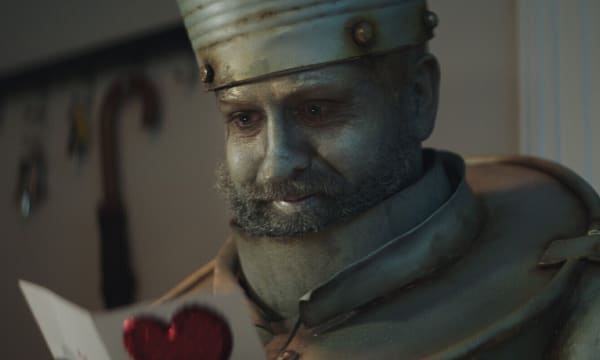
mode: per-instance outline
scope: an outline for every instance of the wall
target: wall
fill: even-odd
[[[23,278],[43,284],[81,305],[95,309],[100,308],[98,249],[97,206],[101,197],[98,137],[98,113],[103,94],[108,84],[128,69],[115,69],[98,75],[92,86],[95,90],[92,121],[94,138],[89,158],[79,165],[65,155],[68,130],[67,111],[72,94],[86,87],[77,79],[65,79],[65,83],[46,89],[47,99],[38,88],[11,97],[0,110],[0,225],[0,285],[2,293],[0,333],[13,340],[2,344],[0,359],[47,359],[46,349],[21,296],[17,291],[16,278]],[[125,201],[128,210],[134,266],[140,282],[139,299],[156,297],[213,255],[226,234],[226,213],[221,200],[212,189],[213,170],[222,156],[222,129],[212,96],[180,79],[188,79],[192,59],[190,53],[165,55],[159,62],[146,64],[147,71],[160,86],[166,115],[161,131],[151,134],[141,131],[138,119],[140,105],[132,102],[123,112],[120,133]],[[429,3],[439,14],[441,23],[431,47],[443,64],[442,100],[437,128],[429,145],[468,154],[485,153],[508,153],[517,151],[516,54],[513,4],[504,0],[482,2],[475,0],[457,0],[452,2],[436,0]],[[49,173],[49,197],[27,222],[20,218],[14,197],[18,159],[26,151],[27,134],[40,133],[47,158]],[[46,102],[47,120],[36,126],[26,119],[27,108]],[[113,2],[100,9],[91,7],[98,16],[95,24],[112,24],[108,19],[121,8]],[[48,27],[55,21],[48,17],[40,28]],[[148,5],[142,14],[155,12]],[[61,7],[59,14],[69,10]],[[35,19],[44,21],[39,13]]]
[[[434,147],[447,148],[465,155],[504,154],[518,152],[518,124],[519,118],[518,95],[518,68],[516,14],[515,2],[503,0],[484,1],[468,0],[429,0],[429,7],[437,13],[441,22],[436,32],[436,38],[432,41],[431,50],[440,60],[442,70],[441,101],[435,132],[428,144]]]
[[[600,32],[600,2],[593,0],[557,0],[542,2],[520,0],[518,10],[519,17],[520,79],[521,123],[520,140],[521,152],[561,162],[583,176],[600,192],[600,163],[597,156],[600,152],[600,122],[597,115],[600,111],[600,70],[597,65],[600,61],[600,42],[597,37]]]
[[[35,1],[0,1],[0,47],[3,51],[0,60],[0,75],[57,59],[120,39],[178,22],[180,17],[175,0],[104,0],[100,3],[94,0],[58,0],[46,1],[39,0]]]

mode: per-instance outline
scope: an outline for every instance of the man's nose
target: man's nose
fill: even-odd
[[[310,166],[310,159],[309,148],[304,135],[301,129],[293,123],[286,121],[284,113],[271,117],[267,123],[265,154],[261,167],[257,176],[258,182],[275,182],[279,180],[292,179],[296,177],[304,170]]]

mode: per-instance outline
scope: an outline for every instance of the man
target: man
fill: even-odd
[[[207,87],[215,92],[226,128],[226,161],[219,171],[219,186],[229,202],[233,214],[232,235],[215,259],[162,298],[166,300],[203,288],[219,292],[239,286],[244,292],[269,359],[395,359],[480,357],[498,359],[572,358],[591,359],[600,347],[600,270],[592,263],[600,257],[600,199],[587,184],[567,169],[538,159],[519,157],[473,160],[467,168],[459,156],[420,147],[433,130],[438,102],[439,66],[434,56],[428,53],[426,43],[432,36],[438,18],[426,9],[425,0],[255,1],[225,0],[179,0],[179,4]]]

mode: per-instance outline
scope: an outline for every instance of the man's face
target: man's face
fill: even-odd
[[[221,90],[217,93],[218,102],[226,122],[226,160],[220,170],[218,185],[229,200],[235,223],[248,233],[259,236],[292,236],[321,230],[327,226],[362,212],[414,181],[420,170],[420,140],[415,137],[409,109],[408,86],[399,85],[394,93],[386,92],[376,77],[361,64],[349,63],[278,77],[263,81]]]

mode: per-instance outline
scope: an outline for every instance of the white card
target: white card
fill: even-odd
[[[230,359],[265,359],[264,351],[249,316],[243,295],[235,291],[225,295],[195,294],[160,305],[154,305],[143,303],[111,311],[99,312],[91,312],[64,299],[44,287],[26,281],[20,280],[19,285],[43,334],[54,359],[77,360],[131,360],[123,344],[123,322],[130,317],[142,315],[157,318],[168,324],[174,313],[183,307],[194,305],[207,307],[222,315],[230,326],[233,338],[233,347]]]

